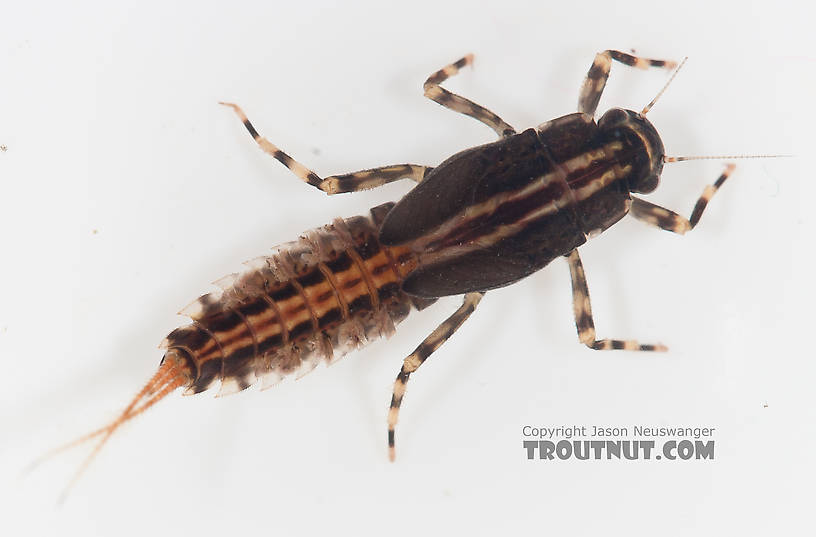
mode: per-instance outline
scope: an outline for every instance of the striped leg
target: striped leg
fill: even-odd
[[[413,164],[405,164],[386,166],[352,173],[321,178],[314,172],[295,160],[259,134],[253,126],[241,108],[235,104],[222,102],[220,103],[233,109],[242,121],[244,125],[261,149],[284,165],[303,181],[329,194],[353,192],[375,188],[402,179],[411,179],[419,183],[432,168]]]
[[[460,69],[473,62],[473,54],[468,55],[432,74],[424,83],[424,95],[435,102],[450,109],[474,118],[493,129],[502,138],[516,133],[512,126],[503,121],[499,116],[483,107],[465,98],[448,91],[440,86],[441,83],[457,73]]]
[[[376,188],[401,179],[410,179],[418,183],[422,181],[433,168],[414,164],[401,164],[397,165],[385,166],[341,175],[331,176],[324,179],[319,188],[330,195],[335,194],[361,191]]]
[[[418,369],[430,355],[444,343],[464,322],[474,311],[484,294],[479,292],[465,294],[463,305],[438,327],[405,359],[394,385],[388,418],[388,436],[389,458],[392,462],[395,458],[395,427],[397,423],[399,411],[410,375]]]
[[[706,186],[703,193],[698,200],[689,219],[669,210],[641,199],[634,197],[630,212],[634,217],[656,227],[679,234],[684,234],[696,226],[709,202],[714,195],[730,175],[735,168],[734,164],[729,164],[713,185]]]
[[[668,350],[663,344],[656,344],[642,345],[633,340],[597,339],[591,308],[589,293],[584,270],[577,248],[566,256],[569,264],[572,283],[573,297],[573,306],[577,331],[580,342],[595,350],[611,350],[656,351],[664,352]]]
[[[631,66],[643,69],[650,67],[660,67],[672,69],[678,64],[672,61],[648,59],[613,50],[607,50],[597,54],[593,63],[588,72],[581,89],[579,100],[578,111],[594,116],[597,107],[609,75],[612,60]]]

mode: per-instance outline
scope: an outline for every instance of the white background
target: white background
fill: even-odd
[[[440,1],[407,5],[267,2],[241,7],[225,2],[120,6],[3,2],[0,23],[0,159],[0,356],[4,388],[0,395],[0,507],[5,535],[123,535],[281,535],[461,533],[493,535],[499,530],[578,535],[606,532],[777,534],[811,523],[815,407],[809,283],[813,259],[813,160],[814,14],[776,2],[685,2],[668,11],[655,2],[500,2],[488,7]],[[477,61],[446,86],[492,109],[519,130],[575,110],[578,89],[595,53],[608,47],[689,62],[649,116],[662,135],[669,155],[793,153],[798,158],[743,161],[693,233],[681,238],[627,219],[582,249],[599,335],[666,343],[669,354],[595,353],[576,343],[566,263],[559,262],[517,285],[488,294],[470,321],[411,380],[397,433],[398,462],[386,462],[385,419],[392,383],[401,359],[460,303],[448,298],[403,323],[397,335],[294,382],[223,398],[171,396],[115,436],[60,508],[55,500],[90,446],[62,455],[22,479],[19,472],[36,455],[110,419],[153,372],[162,355],[154,346],[184,319],[173,315],[214,280],[300,232],[404,194],[408,183],[331,199],[306,186],[255,146],[234,115],[216,101],[240,102],[262,133],[323,176],[402,161],[434,165],[458,150],[494,139],[491,130],[421,97],[426,76],[470,51]],[[715,461],[526,461],[520,428],[525,425],[716,426]],[[667,165],[655,200],[684,214],[724,164],[706,161]],[[654,96],[669,75],[615,66],[599,110],[618,105],[638,110]]]

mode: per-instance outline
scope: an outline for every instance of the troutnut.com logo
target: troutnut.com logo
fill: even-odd
[[[713,460],[715,446],[714,436],[715,427],[657,427],[643,426],[621,427],[581,426],[538,427],[526,425],[522,429],[524,449],[528,460],[609,460],[613,459],[632,460]]]

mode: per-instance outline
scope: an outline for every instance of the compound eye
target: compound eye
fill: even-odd
[[[632,191],[640,193],[650,193],[654,191],[657,187],[659,182],[659,175],[651,175],[641,179]]]
[[[627,117],[627,113],[622,109],[618,108],[614,108],[607,111],[601,118],[599,122],[599,126],[603,127],[613,125],[624,122]]]

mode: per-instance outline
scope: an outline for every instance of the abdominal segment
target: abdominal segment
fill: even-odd
[[[301,376],[322,362],[330,362],[376,338],[390,336],[398,323],[408,315],[412,305],[420,309],[434,301],[409,297],[401,290],[403,280],[416,266],[416,259],[408,247],[384,247],[377,239],[379,225],[393,203],[372,208],[371,215],[336,220],[330,224],[304,234],[299,240],[283,245],[271,256],[258,258],[247,263],[247,270],[218,280],[221,291],[200,297],[181,312],[193,319],[192,323],[174,330],[161,345],[191,362],[195,372],[185,394],[199,393],[221,380],[220,396],[239,391],[260,380],[264,389],[291,374]]]

